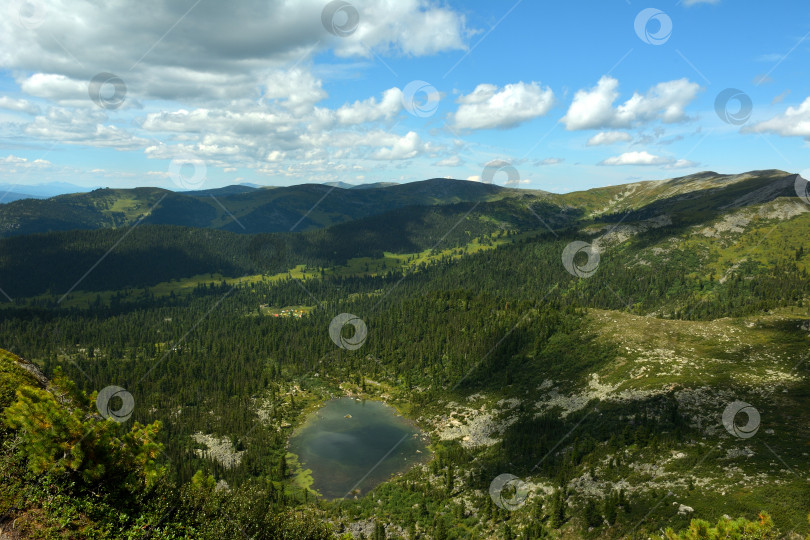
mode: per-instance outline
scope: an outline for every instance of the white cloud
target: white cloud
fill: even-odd
[[[621,166],[625,165],[650,166],[658,165],[665,169],[676,169],[694,167],[699,164],[685,159],[676,159],[655,155],[645,151],[632,151],[605,159],[598,165]]]
[[[382,160],[397,160],[413,158],[426,150],[426,146],[417,133],[411,131],[403,137],[396,139],[390,147],[386,148],[381,148],[372,154],[371,159]]]
[[[386,169],[379,160],[399,161],[426,155],[433,161],[450,154],[447,149],[425,140],[426,135],[415,127],[388,133],[374,123],[395,120],[403,111],[401,88],[390,88],[369,98],[357,84],[354,95],[343,104],[325,106],[329,81],[354,77],[374,59],[380,64],[386,55],[413,57],[467,49],[466,41],[472,34],[462,13],[439,0],[350,0],[359,13],[359,25],[353,34],[341,38],[329,33],[321,21],[326,0],[242,0],[235,6],[217,2],[192,3],[159,1],[143,4],[56,0],[42,3],[48,15],[38,28],[20,28],[13,15],[0,18],[0,66],[15,77],[25,100],[0,96],[0,108],[34,115],[21,125],[17,115],[2,113],[3,129],[15,135],[70,144],[142,151],[147,158],[164,160],[190,153],[223,170],[248,169],[265,174],[321,181],[364,166]],[[89,80],[103,71],[120,76],[126,87],[126,98],[120,109],[100,109],[89,96]],[[333,64],[322,60],[327,49],[338,57],[354,59]]]
[[[341,56],[359,55],[371,57],[370,48],[386,51],[399,52],[406,55],[420,56],[429,55],[444,51],[465,49],[465,45],[461,37],[467,33],[464,16],[444,7],[440,7],[426,0],[379,0],[372,2],[357,3],[360,21],[356,31],[351,36],[334,40],[336,53]],[[322,7],[323,3],[314,0],[317,7]]]
[[[0,109],[4,109],[19,112],[23,112],[34,115],[39,114],[40,110],[38,106],[24,99],[15,99],[8,96],[0,96]]]
[[[402,91],[397,88],[391,88],[383,93],[382,99],[378,102],[374,97],[369,98],[363,101],[356,101],[351,105],[345,105],[339,108],[335,113],[339,123],[345,125],[352,125],[376,121],[384,118],[389,120],[398,114],[402,109]]]
[[[587,146],[611,145],[620,142],[632,141],[632,136],[626,132],[612,131],[607,131],[605,132],[600,132],[590,138],[587,142]]]
[[[93,104],[88,95],[88,82],[84,82],[72,79],[64,75],[49,73],[36,73],[26,78],[18,81],[23,92],[30,95],[55,101],[75,101],[80,104],[83,104],[89,107]]]
[[[369,123],[394,117],[402,111],[401,91],[395,87],[385,91],[379,99],[375,97],[345,105],[335,110],[321,107],[289,106],[286,101],[278,102],[271,99],[232,101],[225,107],[186,109],[148,113],[140,124],[143,129],[155,133],[171,134],[177,144],[150,145],[146,150],[147,158],[170,159],[181,153],[193,153],[204,159],[209,166],[254,168],[266,174],[293,175],[308,170],[332,174],[338,171],[334,163],[325,160],[401,160],[414,158],[429,151],[434,154],[445,149],[425,142],[414,130],[403,135],[370,127]],[[308,84],[304,86],[319,88],[319,84]]]
[[[546,114],[551,108],[554,102],[554,95],[552,90],[535,82],[527,83],[520,82],[513,84],[508,84],[501,89],[491,84],[479,84],[471,94],[460,97],[457,101],[460,105],[451,119],[457,129],[470,130],[514,127],[523,122]]]
[[[618,85],[618,80],[603,75],[596,87],[590,90],[578,90],[575,95],[567,113],[562,119],[568,130],[583,129],[594,129],[614,124],[615,112],[611,106],[618,96],[616,89]]]
[[[662,165],[672,162],[667,158],[651,154],[646,151],[633,151],[629,152],[623,153],[618,156],[611,157],[604,160],[599,164],[603,165]]]
[[[810,140],[810,97],[808,97],[797,107],[788,107],[786,111],[782,114],[750,126],[745,126],[741,131],[744,133],[770,133],[779,135],[785,137],[798,136]]]
[[[57,107],[50,107],[46,114],[35,117],[33,121],[25,126],[24,131],[26,135],[42,139],[57,141],[68,144],[78,144],[121,149],[135,149],[144,147],[147,141],[137,137],[125,130],[116,126],[102,123],[106,120],[105,114],[101,111],[89,109],[72,109]]]
[[[220,109],[214,110],[203,108],[191,110],[179,109],[175,111],[154,113],[148,114],[142,124],[143,128],[150,131],[158,131],[184,133],[209,133],[219,137],[224,137],[228,134],[243,135],[261,135],[273,130],[283,132],[293,126],[297,121],[291,114],[284,112],[278,112],[259,107],[245,108],[240,109],[238,105],[233,104],[225,110]]]
[[[209,167],[250,168],[264,173],[315,179],[310,172],[331,176],[342,170],[339,160],[403,160],[427,154],[435,160],[447,150],[425,141],[421,132],[400,129],[400,133],[387,133],[370,124],[395,119],[402,111],[402,90],[394,87],[366,99],[362,96],[341,106],[321,106],[328,96],[321,77],[365,68],[366,59],[391,54],[413,57],[466,48],[465,39],[472,34],[462,14],[436,0],[352,0],[361,20],[355,33],[339,39],[324,28],[321,17],[326,0],[283,1],[243,0],[236,8],[217,2],[201,2],[193,7],[172,2],[150,2],[148,8],[125,3],[47,2],[47,17],[38,28],[20,28],[11,17],[0,18],[0,65],[14,75],[22,92],[46,102],[41,109],[29,100],[0,97],[0,108],[29,113],[36,116],[25,125],[6,123],[7,129],[33,138],[80,145],[144,151],[146,158],[169,159],[188,153],[199,155]],[[100,109],[89,96],[89,80],[101,71],[120,75],[126,87],[126,98],[119,110]],[[316,63],[318,55],[329,48],[339,57],[358,57],[358,61],[336,65]]]
[[[667,169],[676,169],[696,167],[700,164],[699,163],[684,159],[679,159],[667,164],[662,168]]]
[[[11,154],[0,159],[0,166],[9,166],[25,168],[36,168],[40,169],[53,166],[51,162],[40,158],[32,161],[22,157],[15,156]]]
[[[550,157],[535,162],[535,166],[546,166],[559,164],[564,162],[564,158]]]
[[[453,167],[461,165],[462,163],[461,159],[456,155],[454,155],[443,159],[435,163],[436,166],[446,166]]]
[[[618,97],[618,80],[604,75],[598,82],[595,88],[578,90],[566,114],[562,119],[568,130],[602,129],[607,128],[627,128],[658,120],[667,123],[679,122],[687,119],[684,109],[696,96],[700,88],[698,84],[690,82],[685,78],[656,84],[643,95],[635,92],[631,98],[614,109],[613,104]]]
[[[354,1],[360,20],[357,30],[347,37],[339,38],[328,33],[321,20],[325,0],[303,0],[276,2],[261,0],[241,0],[237,8],[222,2],[200,2],[191,9],[184,2],[149,2],[148,6],[123,2],[48,2],[43,5],[48,13],[41,26],[32,30],[15,24],[13,15],[0,18],[0,66],[33,75],[26,85],[33,95],[47,95],[53,99],[65,100],[69,96],[88,101],[87,84],[99,72],[111,72],[123,78],[131,100],[162,99],[238,99],[256,96],[257,88],[265,84],[267,72],[330,48],[338,55],[370,58],[374,52],[419,56],[466,48],[464,37],[470,33],[462,14],[429,0],[402,0]],[[313,95],[284,95],[289,100],[300,98],[310,102],[318,97],[316,88]],[[273,80],[284,88],[287,81]],[[36,88],[47,82],[47,88]],[[51,80],[38,80],[39,75]],[[266,85],[271,93],[274,85]]]
[[[309,71],[299,68],[288,70],[275,70],[264,79],[264,88],[263,99],[280,99],[284,106],[300,114],[308,112],[314,104],[326,98],[327,94],[322,88],[322,82],[314,77]]]

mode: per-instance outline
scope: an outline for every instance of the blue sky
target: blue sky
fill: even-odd
[[[479,180],[487,163],[510,163],[520,174],[520,187],[562,192],[647,179],[671,178],[705,170],[732,173],[771,168],[800,172],[810,168],[810,82],[806,69],[810,48],[808,6],[798,0],[767,3],[683,0],[641,4],[635,1],[510,2],[402,0],[264,2],[245,0],[230,5],[212,0],[112,1],[99,5],[76,0],[12,0],[0,25],[0,183],[26,185],[63,180],[84,186],[130,187],[149,184],[174,189],[199,189],[244,182],[275,186],[340,180],[354,184],[445,177]],[[493,181],[503,184],[507,175],[501,172]]]

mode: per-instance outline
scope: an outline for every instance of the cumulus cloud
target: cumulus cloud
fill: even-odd
[[[635,92],[632,97],[617,107],[612,106],[618,97],[618,80],[604,75],[592,89],[578,89],[566,114],[562,119],[568,130],[577,130],[633,127],[657,120],[667,123],[683,121],[687,119],[684,109],[696,96],[701,87],[697,84],[689,81],[685,78],[656,84],[643,95]]]
[[[352,125],[376,121],[382,119],[390,120],[402,110],[402,91],[398,88],[392,88],[385,91],[379,103],[373,96],[363,101],[357,101],[350,105],[345,105],[336,110],[336,116],[339,123],[345,125]]]
[[[370,159],[383,160],[399,160],[413,158],[427,149],[426,144],[422,141],[417,133],[410,131],[405,136],[396,138],[393,142],[390,147],[377,149],[372,155]]]
[[[633,151],[620,154],[620,155],[607,158],[600,163],[602,165],[662,165],[668,163],[667,158],[651,154],[646,151]]]
[[[545,115],[551,108],[554,102],[554,95],[552,90],[535,82],[527,83],[520,82],[513,84],[508,84],[501,89],[491,84],[479,84],[472,93],[460,97],[457,101],[460,105],[455,113],[451,115],[451,121],[457,129],[471,130],[513,127],[528,120]]]
[[[205,159],[208,166],[232,170],[242,166],[267,174],[312,178],[311,172],[327,175],[350,169],[336,160],[403,160],[429,153],[433,158],[447,150],[428,143],[413,130],[398,134],[381,131],[374,123],[393,120],[402,113],[402,89],[395,88],[339,106],[322,106],[328,95],[321,77],[353,65],[324,66],[315,63],[319,53],[329,49],[338,57],[365,59],[389,54],[413,57],[466,49],[465,39],[472,33],[461,13],[436,0],[351,0],[359,15],[359,24],[353,34],[340,38],[329,33],[321,21],[325,0],[284,1],[244,0],[234,7],[217,2],[146,0],[139,4],[78,1],[70,3],[59,1],[43,3],[48,15],[37,28],[20,28],[13,16],[0,18],[0,66],[13,73],[22,93],[46,102],[40,105],[24,99],[0,98],[0,108],[32,114],[32,121],[14,128],[28,137],[81,145],[144,151],[147,158],[168,159],[191,153]],[[89,80],[103,71],[120,76],[126,87],[126,100],[115,110],[100,109],[89,96]]]
[[[324,165],[326,159],[385,160],[395,161],[414,158],[427,152],[445,151],[441,147],[429,145],[414,130],[402,135],[382,130],[369,124],[383,120],[391,120],[402,112],[402,91],[398,88],[387,89],[381,96],[348,103],[336,109],[313,106],[313,101],[319,97],[320,82],[300,75],[297,79],[304,88],[317,89],[310,94],[312,98],[291,104],[289,99],[275,100],[267,95],[257,101],[244,100],[232,101],[222,107],[205,107],[147,113],[139,127],[157,135],[168,134],[184,143],[151,145],[146,150],[146,156],[158,159],[171,159],[179,154],[192,153],[205,159],[210,166],[232,167],[236,165],[254,168],[268,174],[289,174],[292,169],[299,171],[303,165],[332,173],[336,171],[334,164]]]
[[[40,27],[32,29],[15,24],[13,15],[0,18],[0,65],[51,79],[29,81],[29,88],[58,99],[71,95],[87,100],[87,81],[100,72],[112,72],[123,78],[133,99],[235,99],[254,95],[267,70],[300,61],[329,47],[340,57],[370,57],[374,52],[419,56],[466,48],[463,37],[469,33],[463,15],[429,0],[386,0],[353,2],[359,14],[360,22],[355,32],[343,39],[330,34],[321,22],[324,0],[302,0],[279,2],[260,0],[242,0],[236,6],[221,2],[188,2],[147,0],[137,3],[77,1],[73,2],[47,2],[44,6],[47,16]],[[48,88],[36,89],[37,83],[48,83]],[[301,96],[311,101],[316,96]],[[283,86],[286,80],[275,80]]]
[[[600,132],[590,138],[587,142],[587,146],[611,145],[620,142],[627,142],[632,140],[631,135],[625,132],[613,131],[608,131],[604,132]]]
[[[311,109],[313,105],[326,98],[327,94],[322,88],[322,81],[317,79],[307,70],[300,68],[294,68],[290,70],[274,70],[264,80],[264,92],[261,98],[281,100],[282,105],[299,114],[303,114]]]
[[[28,77],[18,81],[23,92],[29,95],[54,101],[61,102],[67,102],[74,101],[78,104],[87,106],[91,106],[93,102],[89,99],[88,90],[88,82],[75,80],[67,76],[59,74],[43,73],[34,73]]]
[[[810,142],[810,97],[808,97],[797,107],[788,107],[784,113],[750,126],[745,126],[741,131],[744,133],[768,133],[775,134],[785,137],[793,137],[791,136],[803,137]]]
[[[647,166],[659,165],[669,169],[674,168],[684,168],[696,166],[697,164],[688,160],[682,159],[674,159],[662,156],[655,155],[645,151],[633,151],[623,153],[617,156],[610,157],[599,163],[599,165],[620,166],[626,165]]]
[[[465,49],[465,45],[462,37],[466,32],[465,18],[451,9],[439,6],[426,0],[376,0],[356,3],[360,18],[360,22],[355,32],[347,38],[340,38],[335,46],[336,53],[341,56],[359,55],[364,56],[371,56],[370,48],[416,56],[429,55],[444,51]],[[323,1],[314,1],[319,12],[323,5]]]

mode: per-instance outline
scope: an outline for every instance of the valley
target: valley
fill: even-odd
[[[810,406],[810,306],[809,259],[810,206],[795,190],[797,175],[781,171],[756,171],[738,176],[708,173],[560,195],[437,179],[409,187],[422,198],[400,207],[363,208],[351,219],[309,225],[298,232],[234,231],[214,220],[199,225],[122,222],[96,230],[43,230],[0,239],[0,285],[11,300],[0,304],[0,397],[5,416],[0,484],[7,494],[0,514],[14,516],[15,529],[30,535],[88,537],[116,528],[121,536],[147,530],[152,537],[228,537],[240,529],[246,537],[365,538],[644,538],[687,529],[697,519],[716,524],[729,515],[786,538],[810,535]],[[427,435],[423,461],[346,497],[324,496],[324,476],[289,448],[290,439],[316,410],[340,396],[389,404]],[[133,396],[132,419],[118,424],[79,411],[95,409],[95,393],[114,384]],[[510,473],[528,495],[492,496],[493,480]],[[20,415],[25,411],[60,430],[36,440]],[[756,410],[753,436],[735,423],[737,402]],[[27,378],[14,354],[33,362],[49,379],[47,388]],[[341,313],[354,314],[367,334],[347,324],[334,335],[329,328]],[[0,221],[15,220],[19,207],[2,205]],[[31,479],[33,463],[49,474],[46,485]],[[397,206],[402,185],[357,191],[393,191]],[[128,508],[115,523],[109,516],[124,504]],[[111,209],[132,203],[106,200]],[[15,394],[25,383],[38,390]],[[586,244],[566,258],[575,242]]]

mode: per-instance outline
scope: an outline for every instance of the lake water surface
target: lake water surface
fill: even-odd
[[[311,469],[314,482],[312,487],[327,499],[346,497],[354,494],[357,489],[364,494],[396,473],[402,472],[428,457],[424,436],[418,428],[398,414],[394,408],[377,401],[357,401],[353,398],[343,397],[326,402],[323,407],[311,414],[290,440],[290,451],[298,456],[302,467]]]

